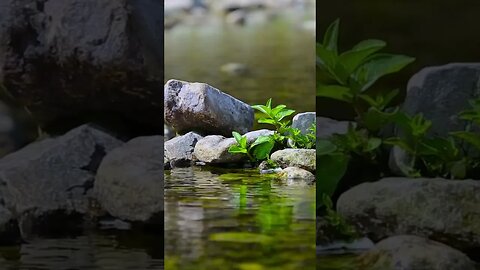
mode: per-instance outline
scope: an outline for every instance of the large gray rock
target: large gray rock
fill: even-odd
[[[253,109],[247,104],[223,92],[204,83],[192,83],[175,80],[169,80],[165,85],[164,90],[165,122],[171,126],[179,133],[185,133],[191,131],[195,131],[201,134],[209,134],[216,135],[231,136],[233,130],[242,134],[248,132],[253,127],[254,117]]]
[[[296,128],[300,130],[301,130],[302,134],[306,134],[310,133],[310,129],[316,122],[316,113],[314,112],[304,112],[306,113],[301,113],[297,114],[293,117],[292,124],[292,128]]]
[[[275,152],[271,155],[270,159],[276,162],[283,168],[292,167],[296,167],[304,169],[311,172],[315,172],[316,168],[316,149],[284,149]]]
[[[232,145],[236,144],[235,138],[226,138],[222,136],[218,135],[211,135],[205,137],[197,142],[193,154],[196,160],[207,163],[211,163],[215,164],[222,163],[233,163],[240,162],[248,160],[248,157],[246,155],[229,153],[228,150]],[[273,134],[273,131],[262,129],[244,134],[247,138],[248,145],[249,144],[253,143],[258,137],[263,136],[267,136]]]
[[[421,112],[425,118],[432,121],[432,125],[430,135],[444,136],[453,131],[464,130],[466,122],[457,118],[458,113],[470,107],[468,101],[475,98],[480,95],[480,63],[455,63],[442,66],[430,67],[425,68],[411,78],[407,87],[407,93],[402,110],[411,116]],[[394,147],[390,157],[390,166],[393,171],[400,175],[408,175],[408,169],[411,159],[405,152],[397,147]],[[397,131],[397,136],[402,136],[401,132]]]
[[[379,270],[417,270],[421,269],[436,270],[476,270],[475,263],[469,259],[466,255],[461,252],[441,243],[415,236],[409,235],[399,235],[383,240],[376,244],[375,248],[360,257],[359,260],[361,264],[360,269]]]
[[[86,114],[111,114],[123,116],[135,122],[160,129],[162,125],[157,116],[162,114],[163,54],[163,20],[163,1],[151,0],[38,0],[3,0],[0,4],[0,78],[15,101],[28,108],[42,124],[47,125],[65,117],[87,117]]]
[[[432,179],[386,178],[377,182],[365,183],[359,185],[342,194],[337,202],[337,211],[362,232],[366,234],[375,241],[391,236],[401,234],[409,234],[423,236],[449,245],[464,251],[480,248],[480,198],[480,182],[473,180],[464,180],[460,181],[440,179]]]
[[[32,143],[20,150],[6,156],[0,160],[0,196],[3,200],[5,208],[9,209],[19,221],[22,234],[25,235],[42,226],[49,226],[49,218],[55,219],[58,223],[58,217],[88,213],[91,195],[97,169],[103,157],[114,148],[120,146],[123,142],[100,130],[88,125],[83,125],[58,138],[52,138]]]
[[[330,138],[333,134],[343,134],[347,133],[349,124],[350,123],[354,124],[353,122],[345,121],[339,121],[332,119],[324,117],[317,117],[316,120],[316,134],[317,138],[326,139]]]
[[[195,146],[199,140],[200,140],[204,137],[193,132],[190,132],[182,136],[179,136],[165,142],[164,153],[164,157],[170,164],[170,168],[179,167],[183,167],[191,165],[193,161],[193,154]]]
[[[163,199],[163,165],[162,160],[164,139],[160,136],[150,136],[148,137],[139,137],[132,140],[110,152],[103,160],[98,170],[97,176],[94,188],[94,194],[101,206],[113,216],[124,220],[131,221],[143,222],[156,225],[163,224],[163,212],[164,208]]]

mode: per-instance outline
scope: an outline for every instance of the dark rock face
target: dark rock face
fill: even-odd
[[[402,108],[407,114],[412,115],[419,113],[423,114],[425,118],[432,121],[432,126],[430,132],[431,135],[442,136],[446,136],[449,132],[454,131],[464,130],[467,123],[458,118],[458,113],[469,108],[469,101],[480,95],[480,63],[454,63],[448,65],[425,68],[413,76],[408,83],[406,99]],[[412,158],[399,148],[395,146],[392,150],[390,160],[390,166],[393,171],[400,175],[408,175],[407,171]],[[396,136],[402,136],[402,132],[398,131]]]
[[[9,96],[22,106],[27,106],[37,120],[45,126],[65,117],[80,117],[85,114],[100,114],[109,113],[150,126],[161,128],[163,72],[162,19],[163,1],[155,0],[35,0],[4,0],[0,5],[0,79],[7,89]]]
[[[123,144],[123,143],[110,135],[89,125],[83,125],[58,138],[51,138],[33,143],[14,153],[8,155],[0,160],[0,196],[2,204],[12,215],[12,219],[17,219],[23,236],[37,232],[33,230],[56,226],[66,228],[67,224],[62,222],[74,220],[79,225],[77,221],[81,221],[81,216],[89,212],[90,199],[97,169],[104,156],[111,150]],[[9,218],[2,218],[3,220],[0,224],[7,222]]]

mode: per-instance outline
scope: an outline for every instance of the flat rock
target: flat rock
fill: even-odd
[[[196,160],[200,161],[200,162],[217,164],[220,163],[231,163],[242,162],[248,160],[248,158],[246,155],[229,153],[228,150],[232,145],[236,144],[235,138],[226,138],[222,136],[218,135],[211,135],[205,137],[197,142],[193,154]],[[262,129],[244,134],[247,138],[248,145],[249,144],[253,143],[258,137],[263,136],[267,136],[273,134],[273,131]]]
[[[430,135],[435,136],[444,136],[453,131],[465,130],[466,121],[461,120],[457,117],[458,113],[469,108],[469,101],[480,95],[480,63],[455,63],[441,66],[426,67],[412,77],[408,82],[406,98],[402,107],[403,111],[410,115],[414,115],[421,112],[425,118],[432,121],[432,126],[430,130]],[[408,175],[407,169],[412,159],[404,151],[397,147],[393,147],[390,158],[390,166],[393,171],[400,175]],[[402,136],[401,131],[397,131],[396,136]]]
[[[206,135],[216,135],[231,136],[233,130],[243,134],[252,129],[254,120],[254,115],[253,108],[247,104],[205,83],[192,83],[175,80],[169,80],[165,85],[164,90],[165,122],[174,128],[178,133],[185,133],[191,131]]]
[[[20,105],[28,107],[38,122],[45,126],[60,122],[65,118],[80,118],[97,113],[103,115],[110,114],[127,118],[136,123],[161,130],[161,121],[157,118],[163,111],[162,97],[163,73],[163,2],[155,0],[118,0],[108,1],[86,0],[52,0],[48,1],[24,0],[4,0],[0,5],[0,79],[4,84],[10,96]]]
[[[47,139],[33,143],[0,159],[0,191],[6,208],[15,213],[14,217],[19,220],[20,228],[24,236],[37,230],[42,230],[43,226],[47,228],[60,224],[66,227],[60,220],[65,217],[86,214],[89,210],[89,203],[97,169],[104,156],[113,149],[123,144],[122,142],[108,134],[90,125],[83,125],[59,137]]]
[[[349,222],[357,227],[360,232],[366,234],[374,241],[378,241],[387,237],[402,234],[409,234],[421,236],[445,243],[453,247],[466,252],[480,247],[480,190],[480,182],[473,180],[456,180],[434,179],[386,178],[379,181],[370,183],[364,183],[354,187],[341,195],[337,202],[337,211]]]
[[[97,177],[94,188],[94,194],[101,206],[113,216],[123,220],[140,222],[157,225],[163,224],[163,212],[164,208],[163,199],[163,166],[162,162],[163,148],[164,141],[162,136],[150,136],[146,137],[140,137],[133,139],[122,146],[117,148],[106,156],[99,167]]]
[[[170,163],[170,168],[188,166],[192,165],[193,161],[193,154],[195,146],[199,140],[200,140],[204,137],[194,132],[190,132],[184,135],[179,136],[165,142],[164,154],[164,158]]]
[[[283,168],[292,167],[296,167],[304,169],[311,172],[315,172],[316,166],[316,149],[292,149],[288,148],[290,149],[285,149],[274,152],[271,156],[271,159],[279,164]]]
[[[441,243],[429,240],[421,237],[409,235],[400,235],[385,239],[378,243],[372,250],[361,256],[359,260],[361,265],[360,269],[379,270],[416,270],[420,269],[437,270],[476,270],[475,263],[469,259],[466,255],[461,252]]]

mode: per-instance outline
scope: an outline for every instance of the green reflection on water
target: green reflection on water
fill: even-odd
[[[280,180],[258,174],[255,170],[242,170],[235,173],[224,174],[220,172],[215,173],[197,168],[175,169],[165,178],[165,239],[166,269],[314,269],[315,261],[315,186],[288,185]]]

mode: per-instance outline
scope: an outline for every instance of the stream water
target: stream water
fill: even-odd
[[[165,264],[167,269],[223,270],[236,269],[244,270],[281,269],[315,269],[315,186],[301,183],[293,184],[283,182],[270,176],[261,175],[255,170],[210,169],[197,167],[168,171],[165,177]]]

